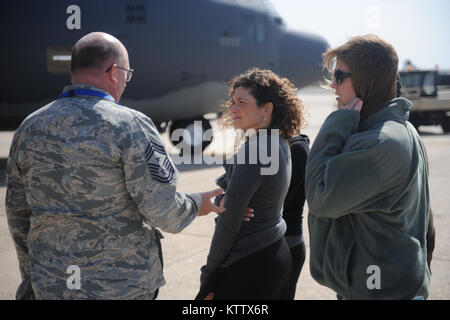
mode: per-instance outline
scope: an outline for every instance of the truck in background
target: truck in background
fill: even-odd
[[[450,133],[450,71],[424,70],[414,70],[410,71],[400,71],[401,95],[413,102],[413,106],[411,110],[409,120],[417,129],[422,125],[440,125],[445,133]]]

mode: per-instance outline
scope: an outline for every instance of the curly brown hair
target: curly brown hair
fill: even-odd
[[[226,108],[220,121],[223,126],[228,127],[232,127],[232,120],[230,108],[233,104],[233,97],[236,89],[240,87],[250,89],[250,93],[255,99],[258,107],[262,107],[269,102],[273,103],[273,108],[270,129],[279,129],[281,138],[286,140],[299,134],[301,129],[304,125],[304,107],[300,99],[296,94],[298,89],[286,78],[282,78],[270,70],[264,70],[257,68],[253,68],[237,76],[229,82],[229,100],[222,105]]]

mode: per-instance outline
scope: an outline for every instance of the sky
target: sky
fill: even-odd
[[[332,48],[346,42],[352,36],[374,33],[388,41],[396,48],[400,61],[399,68],[403,67],[405,60],[410,60],[418,69],[435,69],[436,65],[442,70],[450,70],[450,0],[271,0],[272,4],[283,19],[289,29],[311,32],[320,35],[326,39]]]

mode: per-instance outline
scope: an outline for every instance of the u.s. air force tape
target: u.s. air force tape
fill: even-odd
[[[146,162],[151,174],[152,178],[160,182],[165,183],[170,183],[173,178],[175,170],[170,161],[163,146],[158,144],[154,142],[149,142],[145,152],[145,156]]]

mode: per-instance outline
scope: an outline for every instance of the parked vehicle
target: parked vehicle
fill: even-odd
[[[445,133],[450,132],[450,72],[439,72],[435,70],[415,71],[408,71],[400,72],[401,92],[401,96],[405,97],[413,102],[413,106],[410,114],[409,121],[417,128],[422,125],[440,125]]]

